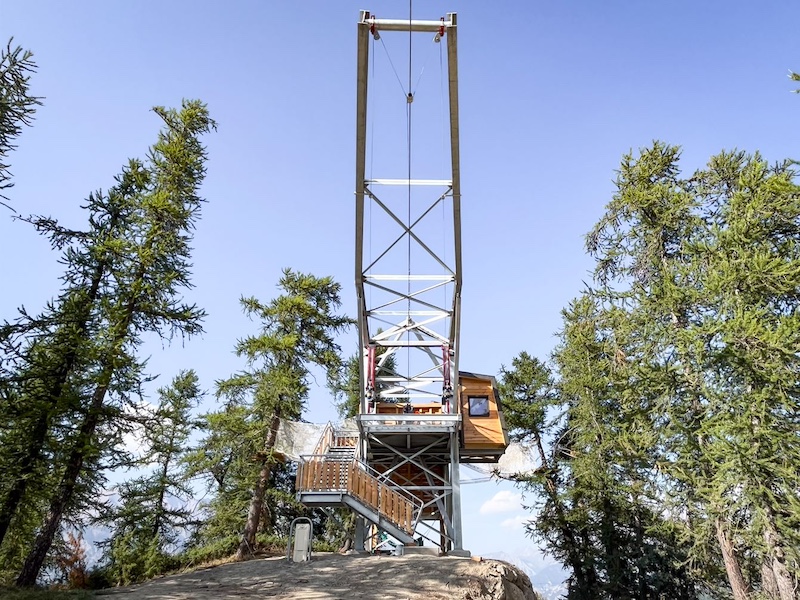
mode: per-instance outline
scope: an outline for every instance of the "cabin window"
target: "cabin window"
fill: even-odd
[[[488,417],[490,413],[489,406],[489,400],[488,396],[468,396],[469,410],[469,417]]]

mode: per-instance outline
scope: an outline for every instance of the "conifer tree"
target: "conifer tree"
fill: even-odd
[[[333,389],[339,380],[342,363],[335,337],[350,325],[352,319],[334,313],[340,306],[340,285],[328,277],[320,278],[286,269],[279,283],[282,294],[265,305],[254,298],[243,298],[241,302],[247,315],[260,321],[261,327],[258,334],[243,338],[236,345],[236,354],[245,358],[248,367],[217,384],[217,394],[228,402],[225,412],[246,419],[251,438],[259,439],[258,451],[251,456],[257,468],[255,478],[249,482],[250,494],[247,516],[236,558],[242,559],[252,552],[264,509],[264,503],[275,460],[273,452],[280,419],[297,420],[301,416],[307,395],[312,366],[324,368],[329,386]]]
[[[93,349],[102,329],[101,303],[115,293],[109,277],[130,232],[135,197],[145,189],[139,161],[130,161],[117,180],[117,184],[106,193],[99,191],[90,195],[84,207],[90,214],[89,229],[82,233],[60,227],[52,218],[31,217],[26,220],[49,237],[54,248],[61,250],[66,268],[63,278],[65,287],[57,299],[49,303],[40,315],[33,317],[21,310],[18,320],[0,326],[0,345],[7,359],[0,380],[0,388],[6,390],[2,398],[7,425],[0,433],[0,461],[5,461],[4,485],[0,486],[0,546],[26,497],[29,509],[47,482],[51,467],[71,430],[81,403],[79,391],[92,367]]]
[[[547,441],[556,434],[564,407],[559,404],[550,372],[546,365],[526,352],[522,352],[512,359],[511,368],[501,367],[499,389],[505,417],[514,442],[533,445],[540,465],[532,472],[513,474],[511,478],[533,492],[541,499],[536,506],[539,515],[536,521],[527,525],[528,532],[547,541],[549,551],[571,569],[574,582],[570,587],[579,590],[588,590],[595,586],[597,577],[594,571],[584,560],[580,544],[580,536],[562,496],[563,471],[558,451],[548,452],[545,448]]]
[[[202,200],[197,194],[205,174],[206,151],[198,138],[214,126],[204,105],[197,101],[185,101],[180,110],[154,109],[166,125],[151,149],[146,163],[137,163],[136,173],[141,190],[134,194],[128,229],[112,248],[115,258],[105,281],[109,286],[108,294],[97,308],[97,334],[93,336],[92,363],[70,386],[77,400],[77,408],[70,436],[65,442],[64,459],[57,470],[57,484],[49,499],[47,511],[32,548],[17,579],[18,585],[33,585],[65,513],[72,508],[84,485],[96,483],[98,461],[118,437],[120,406],[136,392],[142,376],[141,364],[135,359],[135,351],[144,332],[154,332],[170,339],[174,334],[191,335],[201,330],[202,309],[183,302],[180,293],[190,286],[190,249],[191,233],[199,216]]]
[[[643,375],[630,385],[640,397],[653,397],[651,428],[664,501],[685,519],[694,562],[710,577],[720,556],[735,599],[742,600],[757,590],[769,598],[790,598],[797,578],[796,528],[788,524],[797,518],[798,461],[797,380],[796,332],[798,276],[798,192],[793,173],[785,163],[770,168],[761,157],[726,151],[710,159],[708,167],[683,180],[678,175],[678,149],[657,143],[636,157],[625,157],[618,179],[618,191],[600,223],[589,236],[589,248],[598,260],[597,278],[603,298],[626,313],[629,326],[644,342],[629,359]]]
[[[189,503],[192,492],[185,479],[181,465],[194,424],[191,414],[201,397],[197,375],[192,370],[182,372],[175,377],[169,387],[158,389],[159,403],[151,417],[144,422],[142,434],[146,455],[142,461],[152,465],[150,472],[125,482],[118,487],[119,501],[102,520],[111,526],[112,534],[106,545],[106,572],[114,584],[123,585],[165,572],[174,561],[174,555],[180,548],[180,537],[188,532],[193,512]]]

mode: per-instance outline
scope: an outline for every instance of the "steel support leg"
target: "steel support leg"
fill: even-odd
[[[463,549],[461,509],[459,467],[459,451],[458,432],[451,433],[450,452],[451,456],[450,465],[450,482],[452,489],[451,499],[452,507],[450,516],[453,524],[453,548],[450,553],[457,556],[470,556],[470,552]]]

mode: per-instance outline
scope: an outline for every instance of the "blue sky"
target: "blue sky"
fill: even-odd
[[[205,100],[220,129],[207,138],[210,161],[203,194],[209,200],[195,238],[193,299],[209,312],[204,336],[165,349],[155,340],[147,346],[151,370],[167,381],[181,368],[196,368],[206,389],[241,366],[231,351],[236,338],[254,331],[237,306],[241,294],[271,299],[283,266],[334,277],[343,284],[344,310],[354,315],[353,210],[356,20],[362,7],[386,19],[407,17],[408,2],[286,1],[57,2],[0,0],[0,35],[33,50],[40,68],[33,81],[34,93],[46,97],[33,128],[25,131],[12,161],[16,184],[10,194],[19,212],[53,215],[69,226],[82,226],[81,202],[93,189],[108,188],[128,157],[142,156],[159,129],[151,105],[176,106],[183,97]],[[583,238],[612,196],[614,173],[622,154],[658,139],[683,146],[683,172],[691,172],[720,149],[760,150],[770,161],[797,156],[799,100],[786,76],[790,68],[800,71],[800,4],[790,0],[755,3],[741,0],[650,2],[415,1],[414,18],[437,18],[451,11],[458,12],[464,277],[461,368],[491,374],[523,349],[547,359],[560,325],[560,310],[580,291],[592,265],[583,250]],[[12,318],[17,305],[36,311],[57,292],[60,267],[49,245],[0,210],[0,246],[3,258],[0,318]],[[488,483],[464,488],[465,546],[477,554],[529,545],[519,526],[523,512],[511,485]],[[327,392],[316,389],[309,403],[308,419],[322,422],[336,415]],[[355,334],[341,340],[347,354],[355,349]],[[426,71],[436,88],[437,66]]]

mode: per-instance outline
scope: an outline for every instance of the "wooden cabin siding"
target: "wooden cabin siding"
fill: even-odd
[[[460,379],[460,394],[464,445],[465,449],[484,449],[505,448],[508,442],[501,415],[498,406],[496,395],[491,380],[466,377],[462,375]],[[488,398],[489,416],[469,416],[469,396],[484,396]]]

